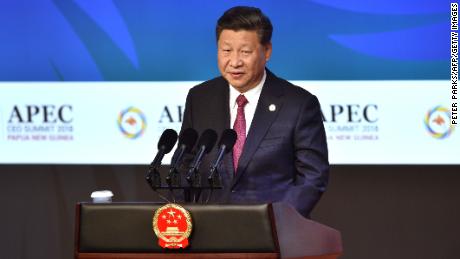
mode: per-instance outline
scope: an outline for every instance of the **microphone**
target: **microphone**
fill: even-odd
[[[211,151],[217,139],[217,135],[215,131],[211,129],[208,129],[203,132],[198,141],[198,145],[197,146],[198,150],[189,168],[186,178],[190,183],[194,183],[198,185],[201,183],[197,182],[192,179],[192,176],[194,176],[201,162],[205,155]],[[200,179],[196,179],[194,180],[198,180]]]
[[[191,128],[187,128],[181,133],[179,138],[178,147],[175,151],[171,161],[171,164],[168,176],[166,178],[168,185],[179,185],[180,178],[172,180],[177,174],[177,169],[181,164],[183,157],[186,153],[190,153],[198,138],[198,134],[195,130]]]
[[[160,176],[158,172],[158,168],[161,164],[161,162],[165,154],[169,153],[172,149],[177,140],[177,132],[171,129],[166,129],[162,134],[158,142],[158,151],[154,159],[150,165],[148,172],[145,178],[152,188],[160,187],[161,183]],[[152,175],[154,179],[152,181]]]
[[[233,147],[236,141],[237,137],[237,133],[232,129],[225,129],[222,134],[218,145],[218,154],[214,162],[211,164],[210,171],[208,178],[208,180],[212,180],[216,170],[223,158],[224,154],[227,154]]]

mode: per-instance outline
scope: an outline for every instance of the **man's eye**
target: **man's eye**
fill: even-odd
[[[243,52],[243,54],[250,54],[252,52],[247,50],[246,50],[241,52]]]

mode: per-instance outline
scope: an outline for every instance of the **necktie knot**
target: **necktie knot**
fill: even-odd
[[[237,98],[236,101],[236,102],[238,106],[238,108],[243,107],[248,103],[248,101],[245,96],[240,94]]]

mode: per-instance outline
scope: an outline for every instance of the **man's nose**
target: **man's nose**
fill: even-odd
[[[243,62],[238,52],[234,52],[230,57],[230,65],[233,67],[239,67],[243,65]]]

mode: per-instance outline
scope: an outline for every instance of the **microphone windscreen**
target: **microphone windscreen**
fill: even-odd
[[[222,147],[220,146],[225,145],[225,153],[228,153],[233,147],[237,139],[237,133],[232,129],[225,129],[222,134],[220,140],[219,145],[217,146]]]
[[[172,129],[166,129],[162,134],[159,140],[158,145],[158,149],[164,149],[165,154],[169,153],[172,149],[177,140],[178,136],[176,131]]]
[[[217,140],[217,134],[214,130],[210,129],[206,129],[202,134],[199,139],[198,142],[198,147],[205,146],[205,153],[209,153],[211,151]]]
[[[186,149],[185,150],[186,153],[189,153],[195,144],[198,138],[198,134],[197,131],[192,128],[187,128],[180,134],[179,141],[178,145],[181,146],[181,145],[185,145]]]

